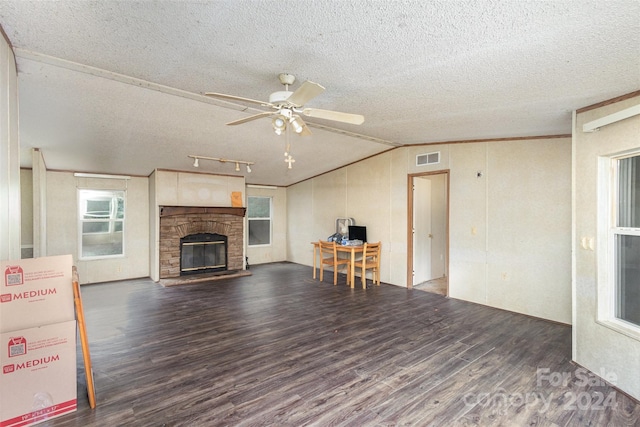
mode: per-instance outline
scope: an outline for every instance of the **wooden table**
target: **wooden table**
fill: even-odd
[[[337,252],[342,253],[346,253],[350,254],[350,267],[349,276],[351,288],[354,288],[355,276],[355,258],[357,253],[363,253],[364,249],[364,245],[350,246],[352,245],[342,245],[336,244]],[[319,242],[311,242],[313,246],[314,253],[313,254],[313,279],[316,279],[316,266],[317,250],[319,247]]]

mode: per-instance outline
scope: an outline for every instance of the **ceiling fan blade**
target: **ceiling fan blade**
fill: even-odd
[[[364,122],[364,116],[356,114],[347,113],[313,108],[306,108],[302,110],[303,114],[309,117],[313,117],[330,120],[359,125]]]
[[[309,81],[305,81],[301,86],[288,97],[286,101],[293,106],[300,107],[307,103],[308,101],[322,93],[325,89],[324,87],[316,83]]]
[[[226,125],[236,125],[241,124],[261,118],[276,114],[276,112],[263,112],[258,114],[246,117],[245,118],[226,123]]]
[[[219,98],[227,100],[240,101],[244,102],[257,104],[263,106],[268,106],[275,107],[274,105],[268,102],[251,99],[237,96],[210,92],[206,92],[205,95],[210,97]]]

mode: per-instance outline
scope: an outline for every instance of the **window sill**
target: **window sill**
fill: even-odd
[[[601,325],[635,340],[640,341],[640,326],[621,320],[616,318],[617,319],[597,319],[596,322]]]
[[[122,258],[126,258],[124,254],[117,254],[113,255],[106,255],[92,256],[78,257],[78,261],[88,261],[105,260]]]

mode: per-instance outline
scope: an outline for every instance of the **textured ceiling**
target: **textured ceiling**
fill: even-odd
[[[569,134],[572,110],[640,89],[640,1],[495,1],[489,0],[457,1],[224,0],[214,1],[1,1],[0,24],[17,53],[22,166],[30,166],[30,147],[40,147],[49,169],[104,173],[147,175],[155,168],[193,170],[188,154],[256,161],[247,183],[288,185],[399,145],[453,140]],[[285,71],[298,77],[293,89],[306,79],[322,84],[327,90],[306,106],[362,114],[366,122],[359,126],[308,118],[313,137],[291,136],[292,152],[296,162],[290,170],[284,160],[285,138],[274,134],[267,118],[232,127],[224,124],[260,111],[253,106],[219,101],[201,96],[207,90],[267,101],[269,93],[283,89],[276,76]],[[200,171],[235,174],[232,165],[201,161]]]

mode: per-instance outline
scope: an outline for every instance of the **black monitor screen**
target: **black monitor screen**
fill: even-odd
[[[367,242],[366,227],[364,226],[353,226],[353,225],[348,227],[349,239],[350,240],[360,240],[363,242]]]

